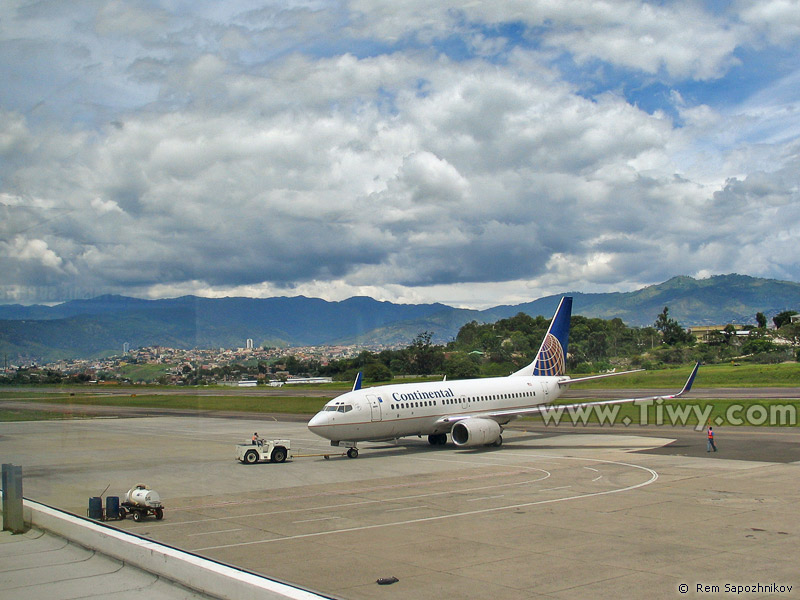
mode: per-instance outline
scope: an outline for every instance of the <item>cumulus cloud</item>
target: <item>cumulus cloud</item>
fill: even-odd
[[[454,29],[477,45],[488,45],[484,29],[501,27],[509,23],[526,25],[531,28],[539,44],[550,50],[571,53],[578,62],[598,60],[655,74],[664,69],[672,78],[693,77],[700,79],[718,77],[738,62],[733,53],[737,46],[753,34],[735,20],[709,13],[694,3],[655,3],[626,0],[616,2],[576,0],[553,1],[549,0],[522,0],[498,3],[481,3],[441,2],[434,7],[418,0],[396,3],[375,9],[368,0],[361,0],[352,4],[363,17],[356,22],[359,33],[395,41],[409,37],[427,43],[452,36]],[[783,28],[774,23],[776,15],[789,13],[788,1],[775,0],[775,6],[760,11],[743,8],[744,14],[771,32]],[[498,53],[498,41],[507,42],[507,38],[492,36],[489,47]]]
[[[783,4],[710,13],[697,4],[538,2],[432,6],[411,0],[390,4],[361,3],[269,5],[247,2],[180,8],[168,3],[75,2],[67,12],[12,1],[0,7],[0,73],[9,84],[0,105],[0,267],[0,300],[53,300],[111,292],[153,297],[196,293],[208,296],[302,294],[338,299],[361,293],[396,301],[440,301],[476,306],[525,301],[545,293],[632,288],[676,275],[735,271],[798,279],[800,267],[788,252],[798,214],[797,123],[791,90],[797,74],[777,65],[768,82],[752,81],[753,92],[724,103],[714,93],[737,78],[743,52],[795,52],[797,41],[790,22],[774,23]],[[662,108],[649,110],[631,98],[630,87],[654,85]]]
[[[766,36],[769,41],[781,44],[790,44],[800,38],[800,13],[796,0],[770,0],[754,3],[740,1],[741,18],[744,22],[752,25]]]
[[[19,260],[20,262],[31,263],[37,266],[61,272],[63,260],[52,251],[44,240],[36,239],[27,239],[21,236],[17,236],[10,242],[2,242],[6,257],[11,261]]]

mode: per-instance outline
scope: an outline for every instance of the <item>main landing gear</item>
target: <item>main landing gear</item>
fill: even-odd
[[[435,446],[441,446],[446,445],[447,441],[447,433],[442,433],[440,434],[434,434],[428,435],[428,441],[430,445]],[[502,436],[498,436],[498,438],[493,442],[486,445],[494,447],[500,447],[503,442]]]

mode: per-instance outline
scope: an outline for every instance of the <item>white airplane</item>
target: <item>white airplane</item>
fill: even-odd
[[[330,441],[332,446],[347,446],[350,459],[358,456],[357,442],[366,441],[388,441],[407,436],[427,435],[430,445],[446,445],[448,432],[456,446],[502,445],[502,427],[517,417],[545,412],[552,409],[552,404],[571,383],[634,372],[630,371],[572,379],[564,374],[572,305],[572,297],[563,296],[535,359],[528,366],[506,377],[385,385],[362,389],[360,372],[351,391],[331,400],[307,423],[310,431]],[[634,402],[640,400],[677,398],[689,392],[699,367],[698,362],[681,391],[673,395],[591,402],[566,405],[565,410],[583,406]]]

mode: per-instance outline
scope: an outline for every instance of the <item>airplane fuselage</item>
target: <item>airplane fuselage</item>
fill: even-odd
[[[518,410],[552,402],[561,394],[563,387],[558,384],[570,378],[564,377],[519,376],[464,380],[459,380],[413,384],[394,384],[360,389],[346,393],[328,402],[322,411],[316,414],[308,424],[310,431],[334,442],[351,442],[385,440],[415,435],[438,435],[450,433],[454,423],[467,418],[478,418],[487,413]],[[501,425],[513,420],[514,414],[504,418],[492,418]]]

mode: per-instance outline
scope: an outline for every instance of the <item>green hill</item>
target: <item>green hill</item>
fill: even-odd
[[[492,322],[521,313],[551,318],[562,293],[519,305],[496,307],[481,311],[452,308],[441,304],[401,305],[360,297],[338,302],[303,297],[258,299],[246,298],[207,299],[191,296],[161,300],[144,300],[113,295],[49,306],[0,305],[0,351],[13,363],[31,360],[46,362],[62,358],[93,357],[119,353],[126,341],[132,348],[155,345],[179,348],[243,347],[249,337],[259,346],[343,344],[407,344],[422,331],[430,331],[436,343],[451,341],[463,325],[471,321]],[[800,284],[732,274],[698,280],[682,276],[632,292],[596,294],[573,293],[573,314],[608,319],[619,318],[631,326],[650,326],[666,305],[671,316],[684,326],[755,323],[755,313],[762,312],[769,318],[785,310],[800,310]]]

